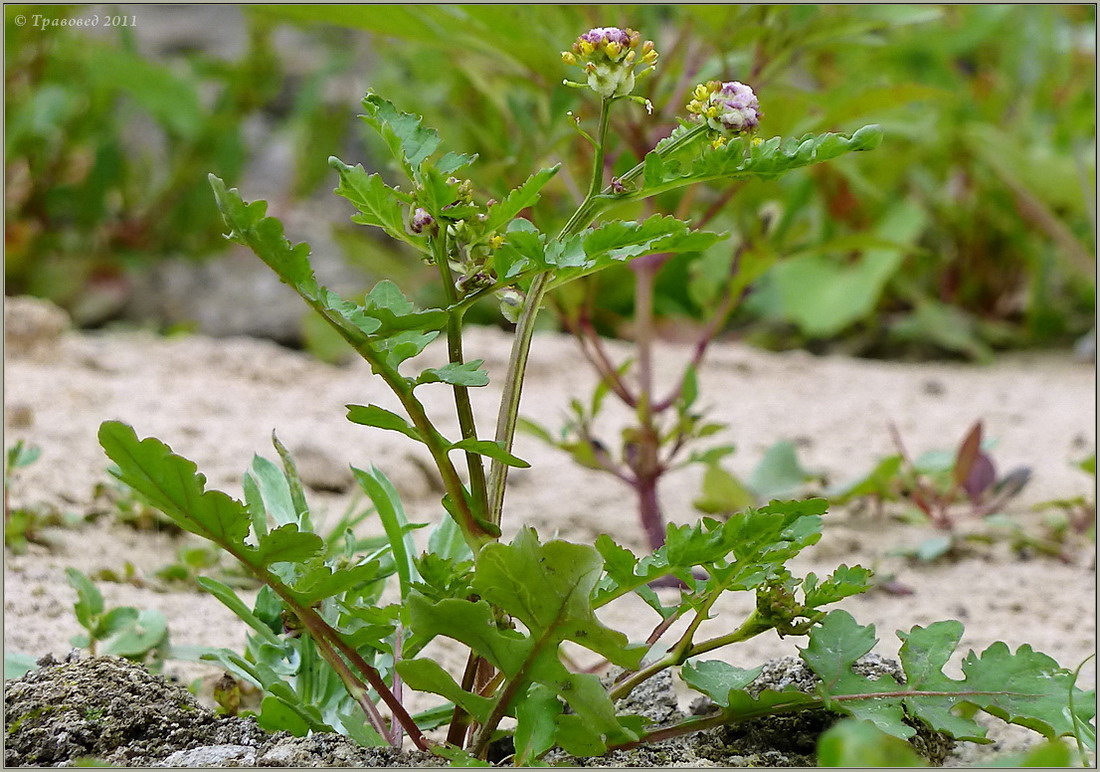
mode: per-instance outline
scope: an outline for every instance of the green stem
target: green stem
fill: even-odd
[[[377,350],[346,329],[339,319],[333,316],[324,305],[315,299],[303,295],[309,304],[328,321],[359,355],[371,365],[372,371],[383,379],[398,398],[428,449],[441,476],[444,487],[452,500],[454,509],[457,514],[456,521],[473,553],[477,554],[483,545],[495,539],[496,535],[487,531],[471,509],[464,486],[453,463],[448,456],[449,445],[431,422],[422,403],[414,396],[412,383],[402,375],[381,356]]]
[[[524,307],[518,321],[509,361],[509,366],[498,414],[495,440],[511,453],[517,423],[520,399],[535,322],[549,283],[551,272],[547,271],[534,276]],[[592,173],[588,192],[585,198],[559,234],[558,241],[580,231],[586,224],[581,213],[600,192],[603,182],[607,134],[612,100],[604,99],[601,104],[601,112]],[[504,497],[509,467],[496,459],[491,461],[488,488],[488,522],[496,526],[501,524]]]
[[[697,644],[692,644],[692,638],[706,617],[706,613],[718,596],[717,592],[698,612],[681,638],[666,656],[652,663],[616,685],[610,692],[611,699],[617,700],[626,697],[639,685],[665,669],[683,664],[690,658],[722,646],[747,640],[770,628],[771,625],[761,621],[755,609],[740,627],[731,633]]]
[[[453,307],[457,301],[457,294],[448,260],[446,232],[441,229],[439,234],[431,239],[433,257],[439,270],[448,307]],[[487,509],[486,481],[482,457],[475,453],[467,451],[465,455],[470,478],[471,492],[478,515],[483,517]],[[477,439],[476,425],[467,387],[455,384],[453,390],[462,439]],[[456,309],[448,312],[447,337],[449,361],[453,364],[463,364],[462,325],[464,310]]]

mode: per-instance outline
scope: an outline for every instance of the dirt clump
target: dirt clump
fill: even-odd
[[[54,765],[90,756],[126,766],[148,765],[175,752],[204,745],[227,744],[258,746],[268,737],[253,721],[237,718],[222,718],[200,705],[188,691],[126,660],[104,656],[57,664],[44,659],[41,667],[5,684],[6,766]]]

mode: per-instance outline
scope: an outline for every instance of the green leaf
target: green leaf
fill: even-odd
[[[240,502],[219,491],[205,491],[206,477],[198,472],[195,463],[172,453],[168,446],[153,437],[138,441],[134,428],[119,422],[103,422],[99,431],[99,442],[118,468],[111,473],[140,493],[182,528],[210,540],[239,554],[243,552],[244,540],[250,529],[251,519],[248,512]]]
[[[923,208],[907,200],[902,200],[890,208],[875,229],[875,234],[899,246],[867,248],[855,263],[839,262],[819,254],[790,258],[779,262],[768,273],[762,289],[762,303],[766,299],[772,311],[795,323],[808,337],[823,338],[835,336],[855,322],[873,313],[888,282],[901,268],[905,258],[924,230],[928,218]]]
[[[871,587],[872,570],[859,566],[848,567],[842,564],[827,578],[819,584],[816,574],[809,573],[803,581],[804,605],[810,608],[817,608],[837,602],[845,598],[866,592]]]
[[[880,144],[883,131],[876,125],[868,125],[849,136],[840,134],[807,135],[799,139],[774,137],[755,146],[751,137],[736,137],[720,148],[715,149],[704,143],[693,143],[684,151],[674,153],[659,165],[646,159],[646,174],[641,189],[620,197],[629,200],[647,198],[668,190],[712,180],[736,180],[756,177],[770,180],[792,170],[833,159],[848,152],[871,150]],[[701,146],[703,152],[686,161],[681,157]]]
[[[951,679],[942,672],[962,637],[963,626],[955,621],[937,622],[926,628],[914,627],[909,633],[897,632],[903,643],[899,656],[907,680],[903,688],[887,675],[873,681],[853,672],[852,665],[876,644],[874,626],[859,626],[847,611],[833,611],[810,634],[810,642],[801,654],[809,667],[823,679],[819,689],[828,707],[874,722],[881,730],[905,740],[915,731],[901,720],[903,712],[961,740],[986,743],[986,728],[969,718],[964,706],[981,709],[1003,720],[1033,729],[1050,739],[1075,734],[1075,719],[1068,706],[1071,689],[1075,706],[1081,706],[1076,717],[1087,722],[1095,717],[1095,695],[1076,689],[1074,672],[1058,666],[1054,660],[1024,644],[1013,654],[1003,642],[994,643],[979,655],[972,651],[962,661],[963,679]],[[890,691],[895,695],[868,700],[850,698],[854,695],[871,695]]]
[[[549,168],[545,168],[531,175],[526,181],[506,195],[501,201],[489,208],[487,217],[482,234],[475,243],[482,241],[490,235],[504,228],[526,208],[535,204],[539,199],[541,190],[557,173],[560,168],[560,164]]]
[[[868,721],[844,720],[829,728],[818,740],[818,765],[822,767],[920,767],[927,766],[908,742],[883,732]]]
[[[796,446],[791,441],[781,441],[770,447],[751,475],[748,486],[763,499],[785,496],[794,492],[813,476],[803,468],[798,459]]]
[[[79,623],[90,632],[96,627],[98,617],[104,612],[104,601],[101,593],[86,575],[74,568],[66,568],[65,572],[69,583],[77,593],[77,599],[74,605],[74,611]]]
[[[545,751],[553,747],[558,730],[558,718],[563,714],[563,706],[552,689],[540,684],[534,684],[515,709],[517,722],[513,738],[515,753],[514,765],[518,767],[527,765]]]
[[[439,664],[429,658],[398,661],[396,668],[401,677],[410,688],[439,695],[460,706],[468,713],[480,722],[485,722],[493,704],[493,700],[463,690]]]
[[[426,255],[431,253],[425,238],[408,232],[405,220],[405,210],[400,193],[385,184],[379,174],[367,174],[362,165],[350,166],[334,156],[329,158],[329,164],[338,171],[340,182],[334,192],[354,205],[360,213],[352,217],[352,221],[358,224],[381,228],[392,238],[407,243]]]
[[[900,455],[892,455],[880,460],[870,472],[864,476],[850,482],[828,489],[825,494],[833,504],[840,504],[865,496],[875,496],[885,499],[894,496],[892,486],[899,476],[903,460]]]
[[[612,221],[584,231],[565,242],[551,242],[546,246],[544,259],[549,267],[556,269],[551,285],[555,287],[612,265],[648,254],[697,252],[706,249],[725,236],[721,234],[691,230],[690,225],[671,216],[654,215],[641,222]]]
[[[759,676],[764,668],[760,667],[749,670],[738,668],[725,662],[712,660],[685,664],[680,671],[680,677],[690,687],[706,695],[719,706],[729,705],[732,691],[744,690]]]
[[[268,459],[255,455],[253,459],[251,474],[262,499],[265,512],[272,517],[277,525],[297,524],[299,518],[291,493],[289,482],[282,470]]]
[[[258,725],[269,732],[286,731],[296,737],[304,737],[310,732],[311,726],[309,721],[301,716],[299,712],[278,697],[268,695],[262,700],[260,712],[256,719]]]
[[[715,462],[707,465],[702,485],[702,496],[693,502],[693,506],[702,512],[711,514],[737,512],[753,506],[756,502],[754,495],[745,485]]]
[[[392,103],[373,93],[369,93],[363,98],[362,105],[366,114],[360,117],[383,138],[393,155],[410,179],[418,179],[421,164],[436,151],[440,143],[439,135],[435,130],[424,127],[420,116],[400,112]]]
[[[254,565],[266,566],[279,562],[299,563],[307,561],[322,551],[325,543],[317,534],[300,531],[297,523],[290,523],[281,526],[259,537],[258,546],[247,553],[247,560]]]
[[[484,360],[478,359],[462,363],[449,363],[441,367],[427,369],[417,378],[417,384],[438,383],[438,382],[467,387],[481,387],[489,384],[489,375],[482,367]]]
[[[270,627],[257,616],[253,612],[237,595],[235,591],[227,585],[210,577],[200,576],[195,579],[197,584],[216,598],[239,618],[255,631],[264,643],[277,647],[281,646],[281,642]]]
[[[145,610],[138,613],[137,617],[102,643],[102,654],[124,657],[140,657],[158,646],[166,640],[168,633],[168,623],[164,614],[156,610]]]
[[[419,431],[400,416],[376,405],[353,405],[349,404],[347,418],[351,422],[376,428],[399,432],[419,442],[423,443],[424,439]]]
[[[526,528],[510,544],[492,543],[485,546],[477,556],[473,589],[482,597],[522,621],[532,632],[554,630],[557,638],[571,640],[602,655],[615,664],[628,668],[637,667],[646,648],[641,646],[631,646],[624,635],[604,626],[595,616],[590,597],[605,563],[594,547],[555,540],[541,545],[533,529]]]
[[[303,605],[311,605],[321,600],[339,595],[355,588],[378,581],[384,576],[378,560],[372,560],[345,568],[334,568],[318,560],[294,580],[291,590],[297,601]]]
[[[453,152],[448,152],[436,162],[435,166],[437,171],[443,175],[450,175],[474,163],[478,159],[478,154],[461,154]]]
[[[19,678],[37,667],[37,659],[29,655],[11,651],[4,652],[4,680]]]
[[[408,521],[398,494],[391,482],[380,470],[373,466],[369,472],[352,467],[352,471],[357,481],[374,505],[385,530],[399,580],[402,599],[407,598],[411,583],[420,579],[414,560],[416,551]]]
[[[448,450],[461,450],[471,452],[488,457],[514,467],[521,468],[529,468],[530,464],[505,450],[497,441],[490,440],[464,439],[451,445]]]
[[[505,687],[518,696],[525,694],[528,683],[542,684],[566,701],[598,742],[635,740],[638,736],[618,722],[615,708],[599,679],[590,674],[570,673],[556,655],[561,643],[567,639],[600,654],[623,667],[636,670],[647,648],[630,645],[626,636],[606,627],[596,619],[590,597],[604,563],[594,548],[555,540],[541,545],[532,529],[523,529],[511,544],[491,543],[478,553],[473,588],[483,600],[447,599],[434,603],[414,593],[408,605],[413,630],[430,638],[441,634],[467,644],[501,670],[508,679],[521,679]],[[497,629],[489,602],[508,613],[526,628],[526,633]],[[546,729],[531,727],[532,734]]]
[[[292,507],[297,514],[297,521],[303,530],[311,530],[312,526],[309,514],[309,510],[303,486],[295,464],[289,452],[279,440],[273,429],[272,436],[272,442],[283,464],[284,476],[288,485]]]

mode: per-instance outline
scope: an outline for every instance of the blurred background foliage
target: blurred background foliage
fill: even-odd
[[[160,8],[120,5],[120,14],[142,14],[136,27],[115,29],[17,27],[16,14],[88,17],[110,7],[6,6],[6,293],[51,297],[88,325],[127,317],[127,296],[142,291],[140,278],[165,260],[216,258],[228,251],[206,181],[209,170],[272,204],[273,212],[306,212],[289,231],[358,270],[362,287],[383,274],[420,289],[422,302],[438,302],[416,257],[349,224],[346,208],[327,194],[335,179],[325,163],[330,153],[377,168],[385,156],[356,120],[358,98],[370,87],[440,130],[447,148],[481,155],[470,173],[481,197],[499,197],[534,170],[561,160],[565,167],[545,193],[541,217],[564,217],[579,198],[590,150],[568,115],[590,125],[596,106],[586,94],[563,86],[560,52],[592,26],[632,26],[654,40],[662,55],[657,74],[638,86],[654,103],[653,116],[631,103],[616,111],[612,169],[627,169],[674,126],[695,82],[738,79],[753,86],[763,105],[762,136],[849,130],[877,121],[887,133],[882,149],[753,186],[669,194],[657,206],[732,236],[709,251],[669,260],[657,280],[655,307],[666,338],[683,337],[703,322],[731,281],[756,280],[728,321],[729,330],[760,345],[892,357],[959,356],[982,361],[999,349],[1068,345],[1092,328],[1095,311],[1095,8],[1091,6],[339,6],[309,5],[221,9],[238,15],[241,43],[227,53],[208,43],[199,24],[193,41],[152,49],[142,41]],[[554,301],[562,314],[589,298],[601,333],[630,337],[634,282],[624,267],[575,286]],[[298,339],[324,355],[325,340],[307,320]],[[491,302],[471,318],[500,323]],[[182,6],[200,18],[208,7]]]

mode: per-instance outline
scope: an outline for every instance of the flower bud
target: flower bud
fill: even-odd
[[[736,81],[726,82],[711,81],[697,86],[692,93],[693,98],[687,105],[688,112],[693,114],[697,119],[705,122],[712,132],[712,145],[716,148],[723,146],[729,138],[745,133],[750,133],[756,130],[762,115],[757,97],[749,86]]]
[[[605,99],[629,95],[634,88],[635,76],[650,71],[658,58],[651,40],[641,44],[640,33],[634,30],[611,27],[599,27],[591,30],[580,36],[572,47],[572,51],[563,53],[563,61],[567,64],[579,66],[586,74],[587,86]],[[643,62],[648,65],[646,69],[636,72],[636,67]],[[581,87],[585,84],[568,84]],[[641,58],[637,53],[640,48]]]
[[[434,225],[434,219],[423,207],[418,207],[413,213],[410,223],[410,230],[415,234],[420,234],[426,229]]]

